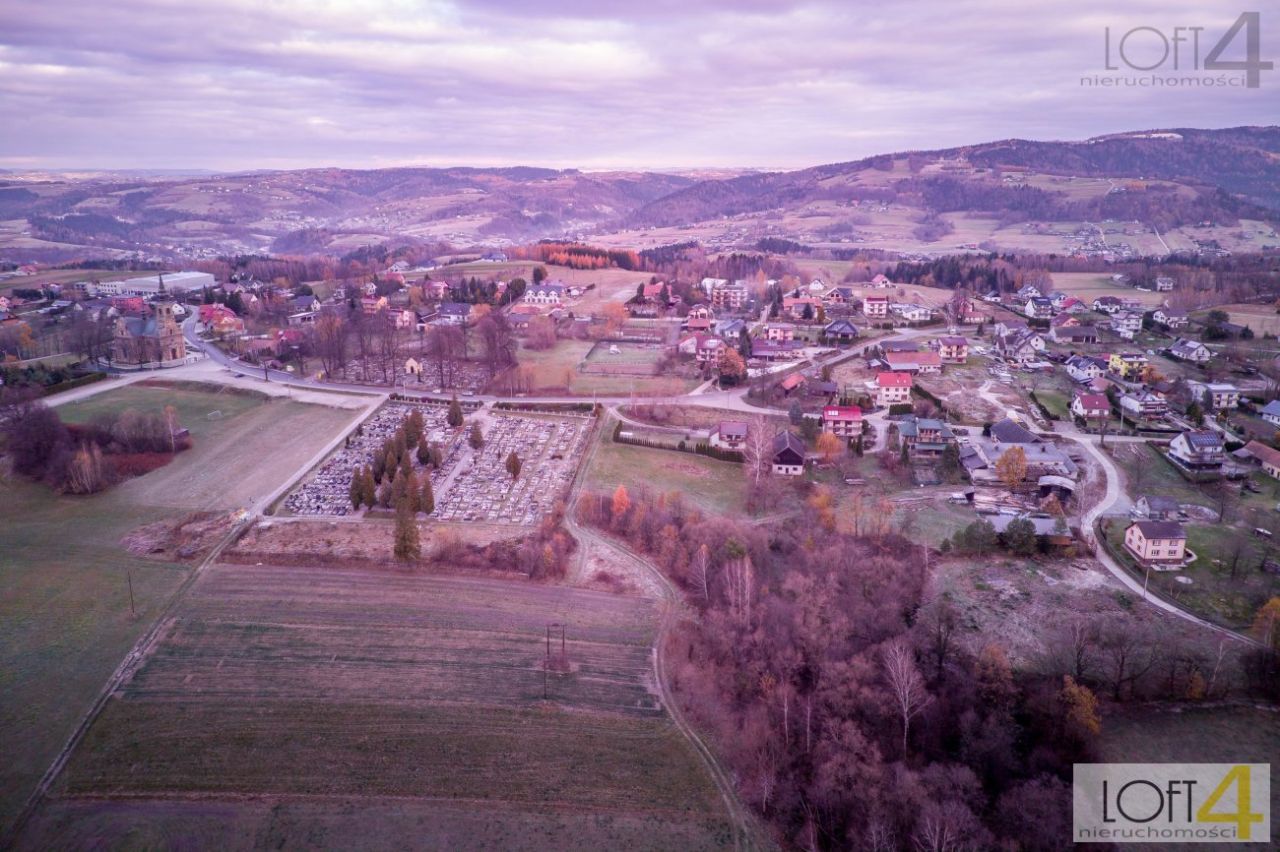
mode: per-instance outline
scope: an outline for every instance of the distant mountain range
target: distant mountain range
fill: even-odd
[[[153,171],[0,173],[0,257],[139,252],[164,256],[207,256],[224,252],[341,253],[372,243],[407,240],[465,245],[501,244],[549,237],[649,241],[715,233],[722,244],[768,236],[805,240],[809,244],[936,244],[964,218],[981,219],[997,241],[1014,226],[1027,223],[1108,220],[1141,222],[1163,231],[1203,223],[1231,225],[1241,219],[1280,220],[1280,126],[1204,130],[1185,128],[1117,134],[1078,142],[1010,140],[932,151],[904,152],[786,172],[736,172],[724,169],[674,174],[647,171],[590,172],[533,168],[467,168],[315,169],[227,174]]]

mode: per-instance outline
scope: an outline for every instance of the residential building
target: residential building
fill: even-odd
[[[1151,390],[1143,388],[1135,391],[1122,394],[1119,403],[1123,416],[1130,419],[1153,420],[1165,416],[1168,412],[1168,404],[1164,396]]]
[[[1161,307],[1153,311],[1153,322],[1168,329],[1174,330],[1186,327],[1189,323],[1189,315],[1184,311],[1175,310],[1170,308]]]
[[[1111,414],[1111,407],[1110,402],[1106,394],[1092,393],[1081,393],[1077,392],[1071,404],[1071,411],[1075,416],[1088,420],[1109,418]]]
[[[900,440],[907,449],[909,458],[916,460],[934,459],[941,457],[948,445],[956,444],[957,440],[947,424],[937,418],[921,418],[911,415],[898,422],[898,429]]]
[[[878,274],[870,281],[870,287],[878,289],[888,289],[894,286],[892,281],[882,274]]]
[[[738,317],[731,319],[726,319],[716,320],[713,326],[713,333],[717,336],[728,341],[736,343],[741,334],[745,332],[747,328],[746,322]]]
[[[1169,444],[1168,457],[1181,467],[1193,473],[1221,473],[1225,457],[1223,442],[1219,434],[1210,430],[1198,430],[1181,433]]]
[[[910,394],[913,383],[912,377],[909,373],[887,372],[879,372],[876,378],[876,401],[879,406],[884,407],[910,401]]]
[[[1109,370],[1122,378],[1136,380],[1148,363],[1146,356],[1140,353],[1132,352],[1117,352],[1110,355],[1108,364]]]
[[[736,281],[731,284],[726,281],[724,283],[716,284],[711,291],[711,304],[718,310],[727,310],[734,311],[741,310],[748,302],[746,281]],[[709,279],[718,282],[724,279]],[[703,278],[704,285],[708,279]]]
[[[1097,344],[1098,340],[1098,331],[1095,326],[1078,325],[1074,326],[1052,326],[1047,336],[1054,342],[1072,345]]]
[[[751,358],[766,361],[794,360],[803,356],[803,350],[801,345],[795,341],[774,342],[757,338],[752,340]]]
[[[772,446],[772,467],[773,473],[779,475],[794,476],[803,475],[806,455],[804,442],[794,432],[784,431],[775,436]]]
[[[995,347],[997,355],[1013,363],[1024,364],[1037,360],[1046,346],[1042,335],[1028,329],[997,337],[995,341]]]
[[[1174,288],[1174,280],[1170,277],[1164,276],[1156,277],[1155,286],[1155,290],[1158,292],[1171,292]]]
[[[858,406],[842,406],[830,405],[822,408],[822,431],[831,433],[843,438],[853,438],[862,434],[862,412]]]
[[[948,336],[939,338],[937,352],[941,360],[945,363],[961,364],[967,360],[969,351],[969,344],[966,338],[957,336]]]
[[[1263,420],[1275,426],[1280,427],[1280,400],[1272,400],[1265,405],[1261,410],[1260,414]]]
[[[1256,440],[1247,443],[1244,448],[1247,453],[1257,460],[1264,471],[1273,478],[1280,479],[1280,451]]]
[[[1168,520],[1175,519],[1181,512],[1180,504],[1175,498],[1159,495],[1142,495],[1135,503],[1134,514],[1145,520]]]
[[[829,343],[851,343],[857,338],[859,331],[855,325],[850,320],[842,318],[828,323],[823,330],[823,339]]]
[[[895,303],[890,306],[891,312],[897,316],[908,322],[928,322],[932,317],[932,311],[926,307],[914,304],[905,304]]]
[[[936,374],[941,372],[942,362],[938,353],[931,351],[920,351],[916,352],[888,352],[882,358],[893,372],[904,372],[920,374]]]
[[[817,299],[809,296],[784,298],[781,312],[796,320],[811,320],[817,317],[821,302]]]
[[[1125,546],[1140,562],[1154,566],[1166,566],[1171,567],[1180,565],[1186,559],[1186,533],[1181,524],[1173,521],[1147,521],[1134,521],[1126,530],[1124,540]]]
[[[441,302],[438,307],[436,313],[437,321],[443,324],[458,325],[464,325],[469,319],[472,305],[468,303],[448,302]]]
[[[741,450],[747,438],[749,428],[747,421],[722,420],[711,433],[709,441],[711,446],[721,449],[732,450]]]
[[[1027,322],[1019,320],[1001,319],[994,324],[992,330],[994,337],[1006,336],[1018,332],[1024,332],[1029,330],[1029,326]]]
[[[1212,411],[1233,410],[1239,406],[1240,390],[1235,386],[1228,383],[1213,383],[1192,382],[1187,383],[1197,402],[1208,402]]]
[[[539,284],[529,286],[522,297],[527,304],[544,305],[560,305],[564,300],[565,288],[563,284],[544,281]]]
[[[1212,357],[1211,351],[1201,342],[1190,340],[1178,340],[1168,351],[1170,357],[1179,360],[1199,364],[1207,363]]]
[[[831,288],[822,296],[822,300],[829,305],[848,305],[853,303],[856,299],[854,288],[847,286],[837,286]]]
[[[775,323],[771,323],[765,326],[763,338],[771,342],[781,342],[794,340],[796,336],[794,326],[786,324]]]
[[[1138,312],[1121,310],[1111,315],[1111,329],[1124,340],[1133,340],[1142,329],[1142,314]]]
[[[888,317],[889,303],[889,298],[886,296],[869,296],[864,297],[863,302],[862,309],[864,316],[873,319],[884,319]]]
[[[1075,355],[1068,358],[1064,365],[1070,377],[1077,382],[1090,382],[1102,376],[1105,371],[1103,363],[1098,359],[1082,355]]]
[[[1051,300],[1043,296],[1035,296],[1027,299],[1024,308],[1024,314],[1033,319],[1050,319],[1054,314],[1054,307]]]
[[[1109,314],[1113,314],[1122,309],[1123,305],[1122,301],[1118,297],[1110,296],[1102,296],[1094,299],[1092,308],[1096,311]]]

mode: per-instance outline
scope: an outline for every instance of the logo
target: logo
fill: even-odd
[[[1260,88],[1261,72],[1273,70],[1274,62],[1262,59],[1261,17],[1259,12],[1244,12],[1216,39],[1202,26],[1176,26],[1166,30],[1151,26],[1139,26],[1121,31],[1106,27],[1103,32],[1104,72],[1119,72],[1081,77],[1080,85],[1092,87],[1174,87],[1178,88],[1219,87]]]
[[[1073,838],[1075,842],[1153,843],[1270,843],[1270,764],[1168,764],[1075,764],[1073,774]]]

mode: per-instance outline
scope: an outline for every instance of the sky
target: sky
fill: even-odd
[[[396,165],[525,165],[585,168],[803,167],[890,151],[939,148],[1004,138],[1079,139],[1111,132],[1175,126],[1219,127],[1276,122],[1280,77],[1264,70],[1259,87],[1088,87],[1080,78],[1140,71],[1106,71],[1105,28],[1114,41],[1133,27],[1149,27],[1126,42],[1133,64],[1152,64],[1175,27],[1202,27],[1201,59],[1244,9],[1218,0],[1078,0],[1069,4],[963,0],[792,2],[788,0],[455,0],[0,0],[0,168],[240,169],[333,166],[368,168]],[[1261,13],[1262,59],[1277,59],[1275,18]],[[1200,78],[1214,74],[1187,70],[1191,46],[1183,44],[1179,74]],[[1242,54],[1243,35],[1222,56]],[[1149,75],[1172,73],[1171,58]]]

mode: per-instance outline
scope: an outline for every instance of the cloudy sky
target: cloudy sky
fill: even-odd
[[[834,0],[544,0],[0,0],[0,167],[197,168],[518,164],[587,167],[803,166],[910,148],[933,148],[1007,137],[1074,139],[1123,130],[1168,126],[1216,127],[1275,122],[1277,73],[1264,71],[1261,88],[1090,89],[1079,81],[1104,71],[1104,27],[1118,35],[1133,27],[1202,26],[1210,44],[1230,26],[1242,8],[1219,0],[1129,0],[1123,5],[1104,0],[1032,5],[1011,0]],[[1150,59],[1157,38],[1149,32],[1129,44],[1134,59]],[[1276,58],[1270,18],[1262,14],[1263,59]]]

